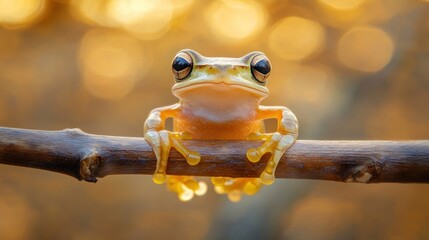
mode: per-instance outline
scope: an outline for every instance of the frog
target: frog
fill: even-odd
[[[206,57],[194,50],[188,49],[182,49],[174,57],[171,64],[171,69],[174,79],[172,94],[180,100],[176,103],[171,105],[153,109],[144,123],[144,137],[151,146],[157,160],[156,168],[152,178],[156,184],[166,183],[168,189],[176,193],[181,201],[188,201],[194,197],[204,195],[208,185],[189,176],[166,175],[169,153],[172,148],[176,149],[191,166],[196,165],[202,160],[199,153],[190,149],[183,144],[183,140],[189,139],[198,140],[259,140],[263,141],[261,145],[247,150],[245,159],[253,163],[259,162],[264,154],[269,153],[270,157],[264,169],[258,178],[212,177],[211,181],[216,192],[220,194],[226,194],[230,200],[236,202],[240,200],[243,194],[253,195],[264,185],[271,185],[275,180],[275,172],[279,162],[284,153],[295,143],[298,136],[298,120],[291,110],[283,106],[263,106],[260,102],[270,94],[267,87],[268,79],[272,69],[271,62],[263,52],[257,51],[251,52],[239,58],[221,57]],[[277,131],[269,133],[265,132],[264,119],[277,119]],[[173,131],[166,130],[165,123],[170,117],[173,121]]]

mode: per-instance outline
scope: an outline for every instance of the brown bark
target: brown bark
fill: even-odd
[[[68,129],[60,131],[46,131],[5,128],[0,128],[0,163],[4,164],[36,168],[62,173],[79,179],[95,182],[96,178],[114,174],[152,174],[155,168],[156,160],[151,148],[143,138],[106,136],[87,134],[78,129]],[[299,140],[282,158],[276,172],[276,178],[314,179],[347,182],[375,183],[382,182],[415,183],[429,183],[429,141],[325,141]],[[255,164],[248,161],[245,155],[247,148],[258,146],[262,142],[256,141],[206,141],[188,140],[183,143],[191,149],[200,152],[202,159],[198,165],[192,166],[188,165],[182,156],[174,150],[171,151],[167,170],[167,174],[176,175],[246,177],[258,177],[266,163],[268,156],[264,156],[260,162]]]

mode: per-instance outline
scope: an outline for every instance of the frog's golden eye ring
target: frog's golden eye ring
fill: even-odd
[[[179,52],[175,57],[173,60],[172,65],[172,71],[175,77],[175,79],[179,81],[184,79],[188,76],[189,76],[192,70],[193,66],[193,62],[192,58],[188,53],[184,52]]]
[[[259,82],[262,83],[266,83],[268,78],[271,71],[271,66],[270,62],[266,56],[262,55],[257,55],[252,59],[250,64],[253,77]]]

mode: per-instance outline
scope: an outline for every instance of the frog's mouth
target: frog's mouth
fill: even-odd
[[[173,86],[172,91],[175,96],[180,98],[184,96],[187,92],[197,92],[201,94],[208,92],[218,92],[220,97],[225,94],[233,94],[248,93],[254,95],[258,98],[262,99],[268,96],[268,91],[265,87],[257,88],[255,86],[243,83],[237,82],[233,82],[235,83],[221,81],[217,82],[209,81],[211,82],[201,82],[183,85],[178,84]]]

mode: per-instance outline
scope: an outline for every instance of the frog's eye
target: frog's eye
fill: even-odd
[[[271,65],[267,57],[263,55],[256,55],[252,60],[250,64],[253,77],[259,82],[262,83],[266,83],[266,82],[271,71]]]
[[[191,73],[193,66],[193,62],[192,58],[188,53],[184,52],[179,52],[175,57],[173,60],[172,65],[172,71],[174,75],[176,80],[182,80],[186,78]]]

